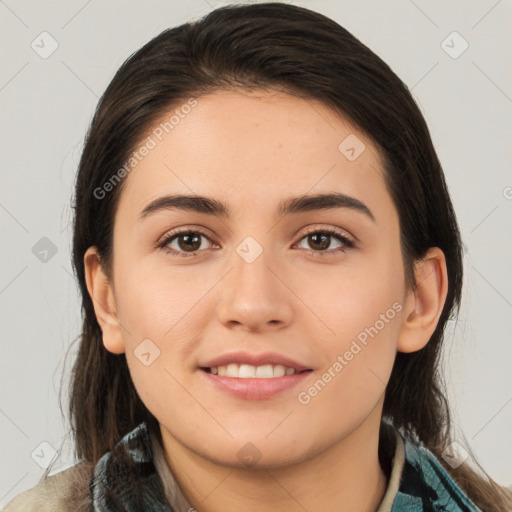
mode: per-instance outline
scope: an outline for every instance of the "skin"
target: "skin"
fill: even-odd
[[[446,263],[442,251],[433,247],[415,268],[417,289],[407,290],[400,248],[399,216],[383,181],[383,168],[378,151],[366,136],[321,103],[281,93],[260,90],[251,92],[219,91],[198,98],[198,105],[126,176],[114,224],[113,274],[107,280],[93,246],[84,255],[89,293],[93,298],[105,348],[115,354],[125,353],[138,394],[160,424],[167,461],[188,501],[201,512],[234,510],[313,511],[376,511],[389,483],[378,462],[378,436],[385,390],[397,351],[415,352],[427,344],[437,324],[447,293]],[[251,352],[276,351],[314,369],[302,384],[269,399],[247,400],[233,397],[207,384],[197,364],[237,348]],[[273,213],[277,204],[286,197],[337,191],[365,202],[376,221],[357,211],[341,208],[293,214],[278,219]],[[308,404],[301,404],[296,396],[317,381],[365,328],[373,325],[396,302],[402,308],[332,380]],[[157,212],[142,221],[137,219],[144,207],[159,196],[183,193],[211,196],[229,204],[232,215],[229,219],[176,209]],[[210,240],[204,237],[195,256],[174,256],[153,246],[173,229],[200,226]],[[334,236],[324,253],[308,239],[306,228],[335,228],[356,242],[355,248],[345,248]],[[337,148],[349,134],[355,134],[367,147],[355,161],[349,161]],[[252,236],[264,251],[250,264],[235,251],[246,236]],[[161,354],[147,367],[133,353],[142,340],[150,338]],[[250,441],[262,458],[248,468],[236,453]],[[175,238],[171,247],[186,254],[183,238]]]

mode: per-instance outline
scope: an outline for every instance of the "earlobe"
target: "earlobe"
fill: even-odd
[[[415,289],[410,291],[406,299],[403,318],[398,340],[398,351],[408,353],[420,350],[427,344],[436,328],[445,303],[448,289],[447,271],[444,253],[438,247],[432,247],[427,253],[423,259],[417,262],[415,269],[416,285]]]
[[[121,327],[117,315],[116,304],[111,283],[110,283],[101,266],[99,255],[96,247],[89,247],[84,256],[84,263],[85,277],[88,291],[93,303],[96,317],[102,331],[103,337],[103,343],[106,349],[115,354],[120,354],[125,351],[124,342],[122,336]]]

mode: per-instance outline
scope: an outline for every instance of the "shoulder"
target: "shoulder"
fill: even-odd
[[[70,468],[48,477],[44,474],[36,486],[19,494],[6,507],[3,512],[79,512],[91,510],[91,500],[89,487],[92,475],[93,467],[90,463],[80,462]]]

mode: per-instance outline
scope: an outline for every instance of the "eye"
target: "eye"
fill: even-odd
[[[306,235],[302,237],[299,243],[303,240],[305,240],[313,250],[307,250],[312,254],[320,254],[324,252],[331,255],[334,252],[346,252],[346,250],[355,247],[355,243],[339,231],[332,228],[324,228],[320,229],[316,228],[317,229],[311,229]],[[330,248],[332,244],[332,238],[336,239],[339,243],[337,251],[326,251],[326,249]]]
[[[164,250],[173,256],[190,257],[197,256],[199,251],[208,249],[208,243],[203,243],[203,239],[216,246],[207,235],[201,231],[188,228],[181,231],[174,231],[168,234],[162,241],[157,243],[157,247]],[[300,240],[299,244],[305,239],[312,249],[305,248],[310,254],[319,255],[331,255],[334,253],[345,252],[349,249],[355,247],[355,243],[341,232],[333,228],[310,229]],[[331,247],[333,237],[339,243],[337,250],[326,251]]]
[[[205,239],[210,242],[213,243],[208,236],[200,231],[188,229],[181,231],[175,231],[168,234],[162,241],[158,243],[158,247],[173,255],[185,257],[196,256],[199,250],[204,250],[205,248],[202,239]]]

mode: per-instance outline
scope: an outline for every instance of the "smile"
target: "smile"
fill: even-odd
[[[212,374],[222,376],[245,379],[249,378],[268,379],[278,377],[282,377],[286,375],[292,375],[300,372],[293,368],[286,367],[282,365],[273,365],[269,364],[260,366],[255,366],[247,364],[242,364],[232,363],[230,364],[221,366],[205,368],[204,369]],[[309,370],[301,370],[305,372]]]
[[[199,373],[205,380],[207,385],[217,390],[237,398],[253,400],[269,399],[300,384],[312,373],[311,369],[299,371],[292,368],[287,368],[282,365],[265,365],[256,367],[252,365],[231,363],[225,366],[201,368]]]

